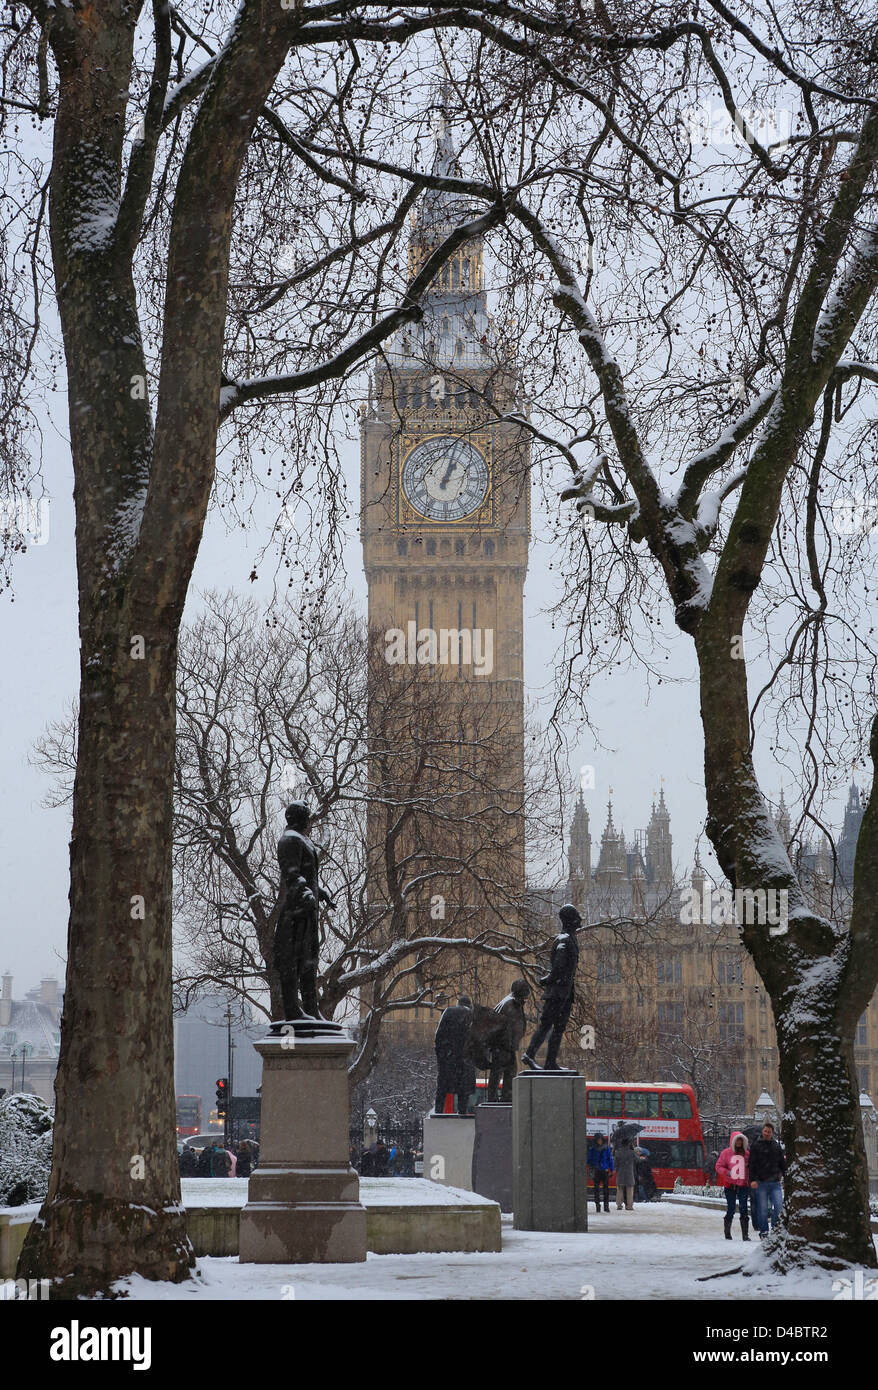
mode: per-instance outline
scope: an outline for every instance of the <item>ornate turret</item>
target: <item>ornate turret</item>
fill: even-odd
[[[670,816],[666,805],[662,785],[658,806],[653,803],[652,812],[647,829],[647,870],[651,883],[655,886],[666,889],[671,887],[673,882],[672,839],[670,832]]]
[[[622,884],[627,872],[626,849],[624,836],[621,830],[616,830],[613,820],[612,803],[611,798],[608,802],[608,815],[607,824],[601,838],[601,849],[595,877],[599,887],[614,887]]]
[[[700,862],[700,857],[698,849],[696,847],[695,862],[690,879],[691,888],[698,894],[699,899],[702,897],[705,884],[707,880],[705,872]]]
[[[843,826],[837,845],[838,875],[845,887],[851,889],[853,885],[853,872],[857,841],[865,809],[859,788],[853,779],[849,787]]]
[[[589,815],[580,789],[579,797],[573,816],[569,841],[569,881],[571,888],[570,898],[575,898],[574,885],[580,896],[586,891],[591,875],[591,839],[589,827]]]
[[[461,245],[442,267],[423,301],[424,316],[419,324],[406,326],[392,341],[387,357],[396,369],[438,368],[455,369],[491,368],[492,363],[486,350],[488,323],[484,277],[484,242],[480,236]],[[428,188],[421,198],[413,221],[409,249],[409,273],[413,278],[429,255],[455,228],[483,214],[484,206],[456,192]],[[439,177],[459,178],[461,174],[446,114],[446,99],[443,93],[435,113],[435,151],[431,173]]]
[[[777,814],[774,818],[775,826],[785,848],[789,847],[792,836],[790,816],[785,801],[783,786],[781,786],[780,799]]]

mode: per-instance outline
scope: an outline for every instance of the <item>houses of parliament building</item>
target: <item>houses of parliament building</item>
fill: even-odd
[[[708,879],[697,860],[687,886],[674,877],[670,815],[662,791],[645,828],[629,837],[615,825],[612,804],[598,845],[593,846],[589,815],[581,795],[574,813],[569,841],[569,879],[558,893],[577,905],[587,927],[580,938],[579,985],[583,1018],[595,1024],[595,1051],[585,1070],[596,1080],[647,1079],[692,1083],[705,1116],[749,1116],[761,1092],[781,1106],[776,1039],[770,1003],[752,960],[740,942],[735,922],[715,923],[682,908],[686,901],[703,902]],[[782,794],[774,822],[818,911],[844,912],[852,880],[855,845],[865,805],[859,788],[852,782],[836,850],[835,874],[830,843],[792,845],[789,813]],[[878,1083],[878,995],[857,1024],[855,1055],[861,1092],[869,1094]]]

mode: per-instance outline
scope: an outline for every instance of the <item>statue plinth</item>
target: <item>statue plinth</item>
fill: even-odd
[[[338,1025],[329,1024],[329,1031],[309,1032],[299,1019],[294,1023],[274,1025],[278,1031],[254,1044],[263,1059],[260,1158],[258,1167],[249,1180],[248,1202],[241,1212],[239,1256],[241,1262],[281,1263],[356,1262],[366,1259],[366,1212],[359,1200],[359,1176],[350,1164],[348,1060],[356,1044]]]
[[[475,1112],[474,1141],[472,1167],[472,1188],[474,1192],[498,1203],[502,1212],[513,1212],[513,1167],[512,1102],[483,1102],[478,1103]]]
[[[586,1232],[588,1227],[586,1082],[582,1076],[568,1072],[547,1071],[522,1072],[514,1079],[512,1121],[514,1229],[562,1232]]]

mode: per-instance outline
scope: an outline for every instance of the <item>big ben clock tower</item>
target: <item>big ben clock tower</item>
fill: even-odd
[[[397,334],[374,376],[369,406],[363,410],[361,438],[361,525],[370,632],[387,644],[388,660],[436,662],[444,700],[441,719],[448,723],[448,698],[456,703],[463,756],[491,761],[484,785],[500,780],[519,804],[524,778],[523,683],[523,593],[529,545],[529,444],[526,430],[507,417],[524,411],[513,364],[494,351],[486,301],[481,238],[463,244],[444,266],[425,298],[423,320]],[[410,233],[409,266],[412,275],[451,230],[478,214],[460,195],[430,190],[422,198]],[[512,896],[523,898],[525,883],[523,817],[507,816],[502,833],[514,880]],[[445,121],[438,132],[433,173],[455,176],[459,171]],[[497,1003],[488,993],[505,987],[514,972],[483,967],[476,976],[482,1003]],[[491,709],[498,731],[493,741],[471,725],[469,711]],[[429,1013],[421,1009],[422,1024],[430,1023]]]

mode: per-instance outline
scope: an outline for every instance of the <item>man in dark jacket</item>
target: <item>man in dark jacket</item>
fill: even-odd
[[[783,1189],[782,1178],[786,1168],[786,1156],[780,1144],[774,1137],[774,1126],[767,1120],[763,1126],[761,1137],[755,1140],[749,1149],[749,1175],[751,1188],[754,1192],[754,1215],[760,1239],[769,1232],[769,1203],[771,1207],[771,1229],[774,1230],[780,1218],[783,1204]]]
[[[613,1157],[603,1135],[599,1133],[594,1136],[594,1142],[587,1150],[587,1165],[592,1170],[593,1180],[593,1194],[595,1202],[596,1211],[600,1211],[601,1188],[603,1191],[603,1208],[605,1212],[609,1211],[608,1195],[609,1191],[608,1182],[610,1172],[614,1171]]]
[[[574,984],[579,953],[576,933],[581,924],[581,918],[576,908],[568,904],[561,908],[560,915],[561,930],[552,945],[549,972],[539,980],[544,990],[544,1001],[538,1028],[522,1057],[522,1062],[532,1070],[540,1070],[536,1062],[536,1053],[551,1030],[547,1051],[545,1071],[558,1071],[557,1059],[564,1031],[570,1015],[574,998]]]
[[[444,1010],[437,1027],[434,1042],[438,1068],[435,1107],[435,1114],[444,1114],[447,1094],[452,1093],[457,1097],[458,1114],[468,1114],[470,1100],[476,1089],[476,1077],[475,1068],[465,1055],[465,1051],[473,1018],[472,1001],[466,996],[461,996],[455,1006],[449,1006]]]
[[[198,1169],[198,1157],[194,1149],[188,1145],[184,1145],[179,1157],[179,1168],[181,1177],[193,1177],[197,1175]]]

